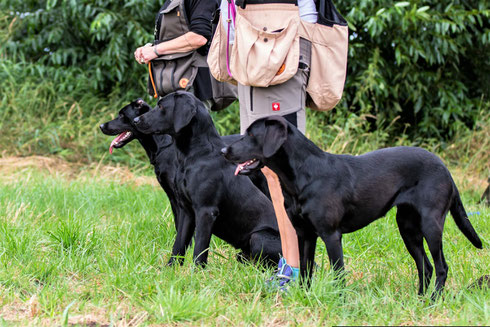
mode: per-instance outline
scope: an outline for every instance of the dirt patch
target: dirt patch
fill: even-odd
[[[142,311],[131,313],[135,309],[122,302],[118,306],[113,312],[109,312],[105,309],[100,307],[95,307],[90,305],[85,308],[89,312],[82,313],[70,313],[68,316],[68,326],[110,326],[123,327],[133,327],[140,326],[148,320],[148,312]],[[25,326],[61,326],[63,318],[61,312],[58,316],[47,318],[42,311],[37,295],[33,295],[32,297],[24,302],[16,297],[11,303],[4,305],[0,308],[0,317],[9,323]],[[109,317],[114,318],[111,322]]]
[[[131,183],[137,186],[147,184],[157,186],[159,185],[155,177],[137,175],[130,171],[127,167],[104,165],[94,163],[87,165],[76,163],[68,162],[62,159],[54,157],[36,156],[31,156],[27,157],[10,157],[0,158],[0,174],[1,178],[0,182],[16,181],[20,175],[26,175],[33,169],[50,175],[61,176],[70,180],[89,177],[96,178],[108,179],[124,183]]]

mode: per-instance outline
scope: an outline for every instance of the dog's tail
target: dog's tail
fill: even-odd
[[[460,195],[455,185],[455,193],[450,209],[451,214],[457,226],[473,245],[477,248],[482,249],[482,242],[476,232],[469,220],[461,200]]]

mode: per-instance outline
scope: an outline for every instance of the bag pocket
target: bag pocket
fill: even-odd
[[[211,75],[211,82],[213,97],[213,103],[210,109],[213,111],[217,111],[225,109],[229,106],[236,100],[238,96],[237,85],[232,84],[227,82],[221,82],[217,80]]]
[[[178,90],[189,90],[193,83],[198,71],[198,67],[194,64],[196,52],[190,52],[192,53],[173,54],[159,57],[152,60],[151,72],[158,96],[165,96],[165,95]],[[151,77],[149,77],[148,86],[149,94],[153,96],[154,92],[153,86],[151,82]]]
[[[233,76],[240,84],[260,87],[265,87],[283,83],[292,77],[298,69],[299,55],[299,39],[298,30],[300,21],[298,7],[290,4],[262,4],[258,5],[247,5],[245,10],[237,7],[235,40],[230,59],[230,68]]]
[[[324,25],[305,22],[301,22],[300,34],[312,42],[311,53],[311,62],[309,79],[306,90],[311,100],[306,105],[312,109],[323,111],[332,109],[341,99],[346,78],[348,39],[348,27],[339,25],[328,26]]]

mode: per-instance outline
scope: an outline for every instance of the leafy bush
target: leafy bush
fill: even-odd
[[[483,0],[470,2],[457,0],[417,1],[360,0],[355,3],[335,1],[339,10],[349,22],[350,34],[348,72],[343,101],[330,113],[309,112],[308,135],[321,146],[342,151],[355,152],[367,150],[367,141],[382,145],[398,144],[400,139],[419,144],[429,140],[448,140],[464,130],[488,125],[488,116],[479,114],[489,110],[490,67],[488,59],[490,36],[489,20],[490,12]],[[151,40],[155,15],[162,2],[137,0],[122,2],[103,0],[65,1],[0,1],[0,90],[0,127],[5,130],[0,139],[9,151],[17,154],[53,153],[90,159],[102,149],[97,124],[108,119],[125,103],[139,96],[155,104],[146,94],[146,68],[134,62],[133,53],[135,48]],[[221,133],[238,132],[239,119],[236,105],[231,109],[212,115]],[[482,118],[487,120],[482,124],[475,123]]]
[[[7,39],[3,47],[7,57],[20,61],[36,62],[44,66],[54,67],[59,70],[58,74],[75,69],[83,77],[91,79],[86,91],[104,93],[110,92],[115,87],[126,89],[138,88],[145,69],[134,62],[133,53],[137,46],[153,41],[152,30],[156,14],[161,5],[161,1],[150,1],[136,0],[120,2],[116,1],[100,0],[68,1],[49,0],[41,1],[2,1],[0,9],[7,18],[3,28],[8,28]]]
[[[376,128],[385,127],[394,120],[399,120],[393,125],[395,134],[406,131],[413,135],[443,139],[450,138],[462,123],[471,127],[478,118],[477,114],[483,106],[489,108],[490,72],[488,57],[490,50],[489,10],[486,1],[461,1],[457,0],[427,1],[415,1],[361,0],[354,3],[337,1],[339,9],[346,16],[351,30],[349,52],[348,74],[344,97],[340,110],[347,110],[372,115],[371,121]]]

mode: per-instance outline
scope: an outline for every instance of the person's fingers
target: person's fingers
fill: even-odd
[[[141,58],[143,58],[144,62],[147,63],[154,59],[156,56],[154,52],[152,47],[146,47],[142,49],[141,54]]]
[[[144,63],[144,58],[142,56],[142,47],[138,47],[140,48],[137,48],[134,54],[136,61],[141,64]]]

